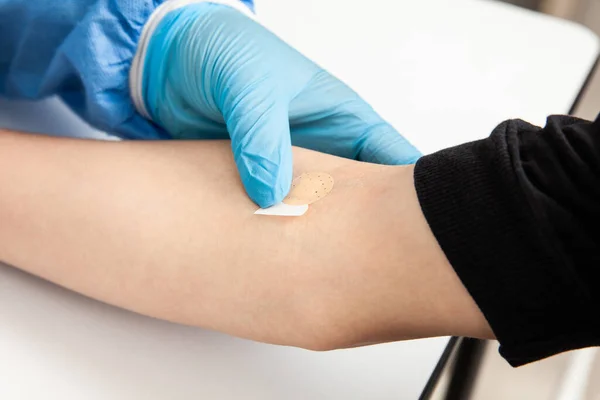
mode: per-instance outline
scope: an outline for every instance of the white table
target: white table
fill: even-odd
[[[498,3],[479,0],[371,0],[367,1],[317,0],[290,1],[258,0],[258,11],[265,24],[351,85],[425,153],[486,136],[495,125],[506,118],[521,117],[540,124],[548,113],[567,113],[598,54],[598,41],[591,33],[576,25]],[[0,399],[84,399],[88,400],[171,399],[417,399],[449,339],[445,338],[405,342],[327,353],[318,353],[254,343],[202,330],[179,326],[139,316],[85,298],[5,266],[0,266]],[[107,138],[79,121],[55,100],[34,104],[0,101],[0,126],[32,131]]]

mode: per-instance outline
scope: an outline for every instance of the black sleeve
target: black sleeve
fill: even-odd
[[[550,116],[544,129],[519,120],[506,121],[496,128],[489,138],[448,149],[421,158],[415,168],[415,184],[421,206],[428,223],[454,269],[484,314],[501,345],[500,352],[514,367],[572,349],[600,345],[600,117],[594,123],[566,116]]]

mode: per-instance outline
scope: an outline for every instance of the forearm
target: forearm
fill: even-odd
[[[5,133],[0,136],[0,246],[0,259],[29,272],[96,299],[154,317],[214,329],[257,340],[315,348],[327,348],[434,335],[458,334],[475,336],[488,335],[485,321],[453,272],[432,235],[420,211],[413,186],[412,168],[375,166],[298,149],[294,150],[295,176],[306,171],[324,171],[335,177],[334,191],[311,207],[306,215],[297,219],[253,215],[256,207],[247,197],[238,178],[228,142],[96,142]]]

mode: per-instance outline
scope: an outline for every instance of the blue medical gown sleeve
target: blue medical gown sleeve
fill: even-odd
[[[130,98],[128,77],[130,67],[142,29],[149,16],[164,0],[0,0],[0,96],[9,98],[34,100],[57,95],[81,117],[95,127],[127,139],[151,139],[168,138],[166,132],[137,113]],[[251,1],[245,0],[246,4],[252,7]]]

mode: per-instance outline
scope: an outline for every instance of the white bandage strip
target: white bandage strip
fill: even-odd
[[[131,65],[129,76],[129,83],[130,95],[137,111],[147,119],[151,119],[144,102],[142,90],[142,82],[144,71],[144,62],[149,42],[155,30],[165,16],[170,12],[185,6],[192,4],[206,2],[225,5],[236,9],[254,20],[255,16],[246,4],[238,0],[167,0],[155,9],[144,26],[139,40],[137,49]]]
[[[284,216],[301,216],[305,214],[309,207],[308,205],[290,205],[283,203],[279,203],[275,205],[264,209],[260,209],[255,212],[256,215],[261,215]]]

